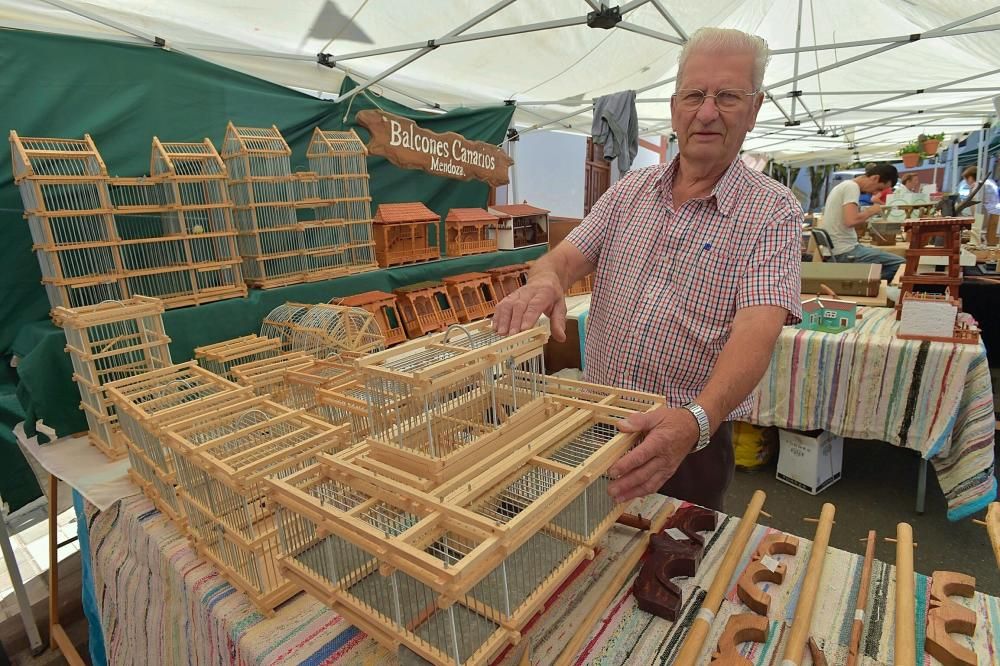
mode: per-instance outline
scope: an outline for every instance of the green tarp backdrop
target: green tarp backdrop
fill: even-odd
[[[361,109],[378,108],[419,121],[420,125],[436,132],[454,131],[470,139],[501,144],[514,109],[508,106],[456,110],[443,114],[421,113],[366,92],[338,105],[190,57],[153,47],[25,31],[1,30],[0,47],[0,128],[16,130],[22,136],[78,138],[89,132],[102,155],[111,176],[138,176],[148,173],[152,136],[168,141],[200,141],[207,136],[220,149],[227,121],[246,126],[277,126],[292,148],[292,170],[308,170],[305,149],[315,126],[333,130],[353,127],[354,114]],[[44,332],[49,310],[18,191],[12,180],[9,150],[0,152],[0,267],[0,354],[10,355],[21,330],[34,328],[35,337]],[[443,217],[453,206],[483,207],[489,192],[486,184],[446,179],[417,171],[397,169],[382,158],[368,158],[373,207],[385,202],[421,201]],[[18,411],[9,379],[0,386],[0,462],[11,461],[0,476],[0,492],[14,509],[30,499],[15,478],[31,478],[29,469],[9,449],[15,445],[8,428],[24,415]],[[348,79],[343,89],[356,85]],[[365,140],[365,130],[356,128]]]

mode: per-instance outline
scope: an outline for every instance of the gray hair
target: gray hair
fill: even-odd
[[[762,87],[766,67],[770,58],[767,41],[760,37],[734,29],[705,27],[693,33],[685,44],[679,57],[677,82],[680,82],[683,69],[687,59],[694,50],[702,50],[730,52],[735,51],[752,52],[754,56],[752,79],[753,91],[759,91]]]

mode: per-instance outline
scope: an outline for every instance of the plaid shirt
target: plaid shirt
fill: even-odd
[[[633,171],[601,197],[585,220],[566,239],[598,268],[586,327],[586,379],[597,383],[658,393],[674,406],[684,405],[700,394],[728,338],[736,309],[769,304],[787,309],[786,325],[800,322],[801,207],[789,190],[774,180],[747,167],[737,157],[707,197],[689,200],[676,210],[672,204],[672,182],[678,161]],[[733,419],[747,416],[753,398],[747,397],[729,417]]]

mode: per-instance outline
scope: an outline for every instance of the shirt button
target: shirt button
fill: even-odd
[[[650,301],[654,300],[656,298],[656,294],[654,289],[649,289],[646,293],[646,299]]]

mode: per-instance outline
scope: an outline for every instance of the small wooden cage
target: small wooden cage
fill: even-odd
[[[451,301],[454,305],[459,322],[466,323],[490,317],[494,312],[497,300],[490,275],[483,273],[466,273],[442,278],[447,288]]]
[[[230,371],[233,366],[260,360],[278,355],[281,349],[281,341],[275,338],[263,337],[254,334],[199,347],[194,349],[194,357],[203,367],[214,373],[232,380]]]
[[[373,221],[373,229],[375,236],[375,253],[379,266],[384,267],[422,262],[440,258],[438,235],[440,217],[420,202],[385,204],[379,206]]]
[[[454,327],[444,333],[409,342],[386,351],[359,358],[357,364],[366,384],[371,407],[370,440],[372,457],[424,478],[440,482],[480,447],[479,438],[494,431],[520,407],[541,395],[544,366],[542,348],[549,335],[539,327],[506,338],[494,333],[487,322],[478,322],[467,327]],[[533,382],[516,382],[515,371],[525,373]]]
[[[416,339],[430,332],[438,331],[458,322],[457,315],[446,286],[442,283],[428,281],[414,284],[394,290],[404,329],[410,339]]]
[[[159,510],[179,524],[183,524],[183,512],[175,494],[176,477],[174,457],[161,441],[161,429],[173,422],[211,413],[227,404],[244,401],[253,396],[250,389],[243,388],[199,366],[194,361],[163,368],[111,383],[107,388],[108,396],[115,406],[121,426],[122,438],[126,444],[131,465],[130,475]]]
[[[352,443],[360,443],[366,440],[370,431],[370,418],[369,395],[365,381],[355,375],[342,382],[335,382],[317,391],[317,406],[320,417],[331,423],[339,425],[345,424],[350,426]]]
[[[298,587],[287,582],[278,570],[277,560],[280,551],[272,507],[264,493],[263,478],[270,476],[282,477],[309,465],[320,452],[332,453],[347,447],[349,443],[347,428],[334,426],[263,398],[254,398],[215,411],[211,414],[173,423],[164,430],[164,439],[174,452],[177,463],[178,489],[187,518],[187,529],[197,551],[216,565],[233,585],[248,595],[261,611],[267,614],[298,591]]]
[[[163,304],[157,298],[140,297],[71,309],[59,307],[52,310],[56,323],[63,328],[74,371],[73,377],[82,398],[81,407],[88,421],[90,442],[110,458],[119,459],[127,454],[117,435],[119,426],[115,410],[105,388],[106,384],[171,365],[169,346],[170,339],[165,334],[162,320]]]
[[[289,398],[288,394],[289,389],[285,376],[287,371],[304,368],[313,363],[314,358],[301,351],[292,351],[235,366],[231,370],[235,382],[241,386],[251,388],[256,395],[269,398],[278,403],[286,404]]]
[[[319,359],[326,359],[346,354],[363,354],[384,349],[385,339],[375,317],[366,309],[328,304],[305,304],[289,302],[275,308],[264,318],[260,335],[280,340],[282,351],[300,351]]]
[[[346,297],[338,297],[331,299],[330,303],[344,307],[358,307],[366,310],[374,316],[385,339],[386,347],[405,341],[407,337],[397,305],[396,298],[393,294],[380,291],[369,291]]]
[[[313,360],[309,365],[286,370],[284,379],[287,389],[285,404],[296,409],[303,409],[320,418],[325,418],[326,411],[321,404],[320,391],[328,387],[340,385],[356,378],[356,373],[353,367],[347,363],[339,361]],[[338,424],[346,422],[329,421]]]
[[[498,250],[497,237],[498,217],[483,209],[473,208],[454,208],[449,211],[445,221],[445,236],[446,252],[448,256],[453,257],[492,252]]]

